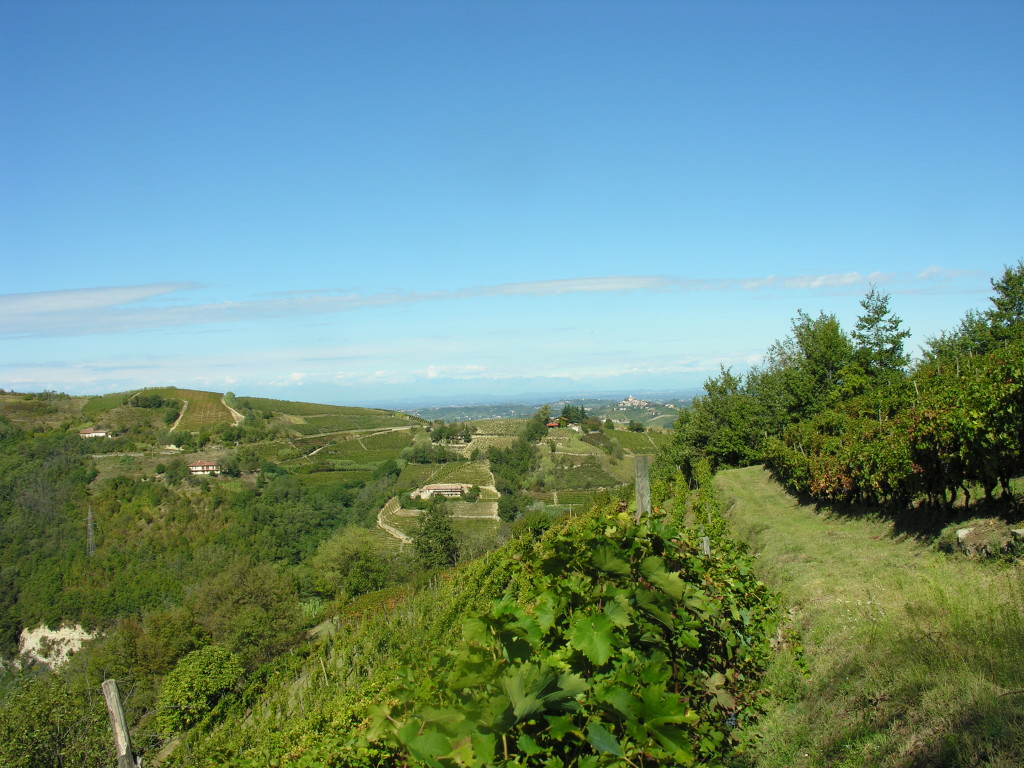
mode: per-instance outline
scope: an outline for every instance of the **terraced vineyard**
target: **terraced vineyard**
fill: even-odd
[[[279,423],[296,434],[306,436],[356,430],[371,430],[392,427],[408,427],[422,422],[414,417],[388,410],[326,405],[260,398],[242,397],[237,400],[239,407],[252,409],[260,413],[276,415]]]
[[[242,397],[237,399],[241,407],[262,411],[267,411],[303,417],[329,414],[342,415],[362,415],[368,412],[383,416],[395,416],[402,417],[408,422],[411,418],[392,411],[345,406],[330,405],[281,400],[266,398]]]
[[[491,436],[516,437],[522,429],[527,420],[524,419],[484,419],[480,420],[465,422],[471,427],[475,427],[477,431],[477,435],[484,436]]]
[[[223,423],[233,424],[234,420],[232,414],[222,401],[222,395],[218,393],[194,390],[183,390],[171,388],[165,390],[153,390],[153,394],[158,394],[166,399],[176,399],[185,401],[187,405],[176,429],[190,432],[194,432]]]
[[[481,453],[485,453],[489,448],[494,447],[502,449],[510,447],[515,441],[516,437],[512,436],[494,435],[478,435],[473,436],[471,443],[458,448],[459,452],[465,455],[471,455],[473,451],[478,449]]]
[[[474,462],[452,462],[447,464],[437,465],[437,469],[430,477],[429,482],[438,483],[455,482],[478,486],[493,485],[494,479],[486,461],[476,461]]]
[[[351,436],[341,440],[337,440],[325,446],[317,452],[316,458],[321,461],[336,461],[349,462],[362,465],[381,462],[397,458],[403,449],[412,445],[412,436],[408,430],[402,430],[372,434]]]
[[[125,404],[132,393],[130,392],[121,392],[92,397],[83,405],[81,413],[83,419],[88,420],[92,420],[116,408]]]
[[[447,503],[453,515],[452,523],[460,542],[460,546],[465,556],[470,557],[490,549],[497,539],[507,536],[507,525],[497,518],[497,502],[463,502],[452,500]],[[383,508],[378,515],[378,529],[398,544],[414,537],[418,527],[419,510],[408,510],[400,508],[397,498],[393,498]]]
[[[671,437],[669,433],[657,432],[648,432],[640,433],[623,430],[618,430],[608,435],[616,441],[627,451],[641,454],[645,453],[652,454],[670,441]]]
[[[388,427],[410,426],[408,417],[387,415],[382,412],[369,412],[360,414],[326,414],[301,417],[301,421],[294,422],[290,425],[292,430],[302,435],[310,435],[353,430],[372,429]]]

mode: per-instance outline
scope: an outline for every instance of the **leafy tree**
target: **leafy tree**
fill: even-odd
[[[569,423],[574,423],[581,424],[587,419],[587,415],[585,407],[566,404],[561,411],[561,418],[566,420]]]
[[[182,606],[176,606],[144,614],[142,622],[142,631],[135,641],[135,650],[138,663],[146,674],[163,675],[170,671],[183,656],[201,646],[203,642],[203,633],[191,611]]]
[[[952,332],[944,332],[935,338],[929,339],[925,355],[925,363],[941,367],[950,366],[956,368],[961,360],[972,355],[984,354],[999,346],[1005,348],[1014,341],[1024,338],[1024,259],[1013,267],[1006,267],[1001,278],[990,280],[995,293],[989,298],[992,306],[984,312],[970,310]]]
[[[346,527],[321,544],[310,562],[317,593],[324,597],[333,597],[340,593],[351,597],[383,588],[401,576],[404,569],[394,549],[385,545],[369,530],[364,528]]]
[[[645,431],[645,427],[643,423],[635,420],[630,420],[627,427],[629,431],[641,433]]]
[[[412,538],[417,561],[425,568],[447,567],[455,565],[458,559],[458,547],[452,519],[452,514],[442,496],[434,496],[428,509],[420,515],[418,528]]]
[[[688,477],[692,478],[699,459],[706,459],[713,467],[748,464],[759,457],[761,419],[757,400],[743,387],[743,379],[722,366],[719,376],[704,381],[705,395],[694,399],[690,407],[682,410],[677,418],[670,452],[676,466]]]
[[[163,474],[169,484],[174,485],[188,478],[190,474],[187,463],[183,457],[177,456],[169,461],[165,466],[165,470]]]
[[[1024,338],[1024,260],[1020,260],[1015,267],[1007,267],[1000,279],[991,281],[995,294],[989,299],[994,306],[985,314],[991,330],[993,342],[1004,346],[1013,341]]]
[[[68,766],[109,765],[111,753],[108,719],[102,697],[74,687],[58,675],[48,674],[43,676],[20,675],[0,705],[0,764],[8,768],[64,768]]]
[[[532,510],[527,512],[517,519],[511,527],[513,537],[537,538],[552,526],[554,519],[550,514],[542,510]]]
[[[547,425],[546,407],[536,413],[527,423],[522,434],[522,439],[529,443],[535,443],[544,438],[547,434]]]
[[[498,514],[501,519],[506,522],[512,522],[516,520],[528,511],[532,502],[528,497],[520,493],[509,493],[502,496],[498,502]]]
[[[283,570],[265,562],[255,564],[247,559],[239,559],[204,583],[189,597],[187,605],[200,624],[215,642],[234,652],[247,668],[253,668],[287,647],[295,635],[295,628],[301,624],[297,593],[291,579]]]
[[[780,434],[786,425],[811,416],[834,405],[840,397],[840,386],[854,358],[854,348],[835,317],[822,312],[814,319],[801,310],[791,324],[792,332],[790,336],[771,345],[762,364],[748,374],[748,389],[756,398],[765,420],[764,427],[770,433]]]
[[[185,656],[165,678],[158,702],[157,724],[164,733],[176,733],[190,728],[200,722],[218,701],[232,691],[244,674],[243,666],[237,657],[223,646],[209,645],[192,652]]]

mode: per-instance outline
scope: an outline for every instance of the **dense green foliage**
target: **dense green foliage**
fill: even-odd
[[[560,418],[568,423],[582,424],[587,418],[587,414],[586,409],[582,406],[578,406],[570,404],[566,404],[561,411]]]
[[[527,476],[538,464],[536,443],[547,435],[546,423],[550,415],[546,406],[528,420],[522,428],[515,442],[507,448],[492,447],[487,450],[487,456],[497,489],[502,495],[499,505],[499,516],[507,522],[512,522],[529,508],[529,502],[521,493],[526,483]]]
[[[442,422],[433,426],[430,430],[430,437],[432,442],[453,443],[469,443],[472,439],[473,435],[478,429],[469,423],[449,424]]]
[[[767,591],[751,571],[749,560],[729,537],[708,485],[694,497],[702,510],[701,527],[684,528],[685,494],[676,500],[677,513],[635,523],[624,502],[607,501],[585,514],[526,529],[505,547],[410,592],[385,591],[356,601],[340,616],[337,633],[270,662],[239,697],[189,731],[171,759],[171,765],[263,766],[564,765],[670,765],[719,764],[737,751],[760,704],[759,674],[767,659],[774,620]],[[701,554],[699,540],[706,534],[713,544],[711,557]],[[247,711],[263,713],[258,721],[246,716]]]
[[[545,765],[685,765],[717,762],[734,749],[734,729],[745,717],[757,675],[767,657],[770,604],[766,590],[752,575],[747,562],[728,538],[713,534],[715,556],[702,557],[694,540],[668,521],[655,519],[634,523],[622,507],[554,528],[522,556],[518,591],[508,591],[483,614],[465,619],[463,644],[435,661],[441,674],[424,677],[408,669],[392,693],[398,703],[378,708],[368,739],[381,739],[407,753],[414,762],[432,766]]]
[[[0,712],[0,764],[6,768],[67,768],[71,766],[96,766],[108,764],[113,751],[106,733],[108,719],[102,694],[98,690],[70,684],[57,676],[26,676],[17,679],[6,693],[4,705]]]
[[[857,503],[902,508],[919,498],[950,511],[960,494],[967,503],[974,489],[991,502],[998,488],[1004,501],[1011,501],[1010,480],[1024,472],[1024,268],[1023,261],[992,282],[994,293],[989,311],[969,314],[957,329],[930,341],[923,359],[911,367],[903,346],[908,333],[889,307],[889,297],[872,288],[861,303],[863,311],[848,337],[833,316],[798,314],[789,337],[772,345],[763,363],[744,378],[725,370],[705,383],[706,395],[680,414],[667,461],[689,475],[699,458],[707,458],[714,466],[741,465],[763,460],[790,489],[825,502]]]
[[[245,672],[235,654],[220,646],[210,645],[192,652],[185,656],[165,678],[158,701],[158,726],[167,733],[174,733],[193,726],[201,720],[218,700],[230,692]]]
[[[420,516],[417,529],[413,536],[413,545],[417,560],[426,569],[451,566],[458,562],[459,552],[451,513],[443,496],[432,496],[428,507]]]

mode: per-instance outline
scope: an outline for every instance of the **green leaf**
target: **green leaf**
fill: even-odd
[[[644,589],[637,589],[635,596],[637,606],[650,616],[654,618],[669,628],[673,628],[673,618],[670,612],[662,606],[663,597],[657,593]]]
[[[617,575],[628,576],[631,572],[630,566],[625,560],[618,556],[617,549],[609,544],[603,544],[595,549],[591,558],[591,563],[600,571]]]
[[[650,556],[641,561],[640,571],[649,582],[677,600],[682,598],[685,590],[685,584],[678,574],[669,572],[662,557]]]
[[[715,700],[719,706],[725,709],[734,709],[736,705],[736,701],[734,696],[725,690],[719,690],[716,695]]]
[[[549,734],[553,739],[558,740],[562,739],[568,734],[576,732],[575,725],[571,717],[563,715],[550,715],[545,718],[548,724],[548,730]]]
[[[585,692],[590,688],[590,684],[580,675],[566,672],[558,676],[558,689],[554,692],[545,697],[546,702],[564,698],[573,698],[578,695]]]
[[[474,755],[480,761],[479,765],[493,765],[496,747],[496,735],[489,733],[482,733],[478,731],[474,731],[470,737],[472,742]]]
[[[610,706],[630,720],[635,719],[637,715],[637,701],[630,691],[624,688],[616,687],[602,693],[601,700]]]
[[[479,645],[487,645],[491,637],[488,624],[479,618],[475,617],[464,619],[463,626],[463,636],[467,642]]]
[[[605,664],[611,656],[613,645],[613,625],[611,619],[604,614],[589,615],[577,613],[573,618],[567,631],[566,636],[571,646],[581,652],[594,664],[599,666]]]
[[[442,766],[437,758],[449,754],[452,750],[452,744],[450,740],[436,731],[428,730],[406,743],[410,753],[413,757],[426,763],[431,766]]]
[[[545,750],[528,734],[522,734],[517,741],[517,745],[520,751],[524,754],[530,756],[540,753]]]
[[[445,728],[449,729],[465,719],[465,715],[461,712],[455,709],[449,708],[440,708],[428,706],[424,706],[419,713],[423,720],[427,723],[433,725],[440,725]]]
[[[625,756],[621,746],[612,733],[611,733],[599,723],[595,722],[591,722],[587,728],[587,734],[588,742],[599,752],[612,754],[620,757]]]
[[[534,616],[538,626],[542,633],[546,634],[555,623],[559,613],[559,608],[557,599],[549,592],[546,591],[540,594],[534,607]]]
[[[632,610],[625,596],[621,594],[617,594],[613,599],[607,602],[604,608],[604,612],[616,627],[623,628],[629,627],[633,623],[632,616]]]

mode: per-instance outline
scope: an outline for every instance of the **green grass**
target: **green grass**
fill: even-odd
[[[882,519],[843,517],[801,505],[782,491],[759,466],[719,473],[715,485],[732,506],[728,517],[758,554],[760,576],[781,595],[790,620],[780,635],[782,650],[766,681],[775,699],[759,728],[763,735],[749,761],[755,766],[1017,766],[1024,751],[1024,591],[1021,565],[977,562],[941,554],[914,539],[895,535],[890,523]],[[804,668],[798,661],[801,642]]]
[[[548,436],[544,442],[545,446],[548,440],[554,440],[557,452],[600,455],[605,453],[599,446],[584,442],[576,431],[566,428],[557,428],[548,430]]]

